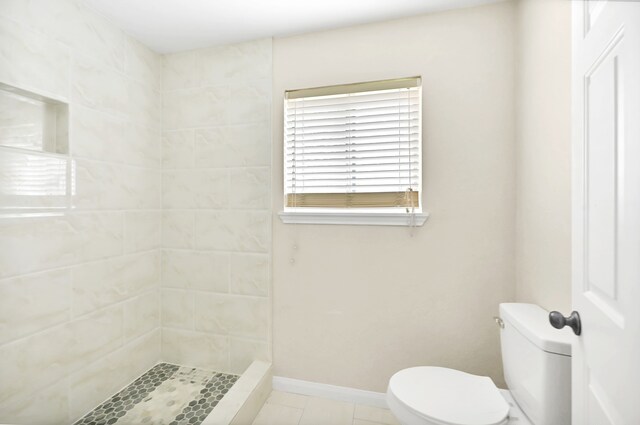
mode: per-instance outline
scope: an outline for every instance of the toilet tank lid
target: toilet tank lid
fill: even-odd
[[[500,306],[500,316],[503,321],[510,324],[532,343],[542,350],[551,353],[570,356],[573,337],[572,329],[566,328],[558,330],[552,327],[548,319],[548,312],[539,306],[534,304],[516,303],[502,303]]]

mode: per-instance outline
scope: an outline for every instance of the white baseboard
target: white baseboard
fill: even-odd
[[[299,394],[326,398],[383,408],[388,408],[385,393],[374,392],[370,391],[319,383],[289,378],[273,376],[273,389],[280,391]]]

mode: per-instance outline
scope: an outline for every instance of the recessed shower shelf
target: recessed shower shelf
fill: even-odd
[[[69,121],[68,104],[58,100],[0,83],[0,214],[4,216],[43,214],[62,211],[71,207],[72,165],[69,154]]]

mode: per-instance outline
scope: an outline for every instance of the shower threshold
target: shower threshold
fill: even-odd
[[[131,425],[135,424],[164,425],[200,425],[218,404],[240,377],[236,375],[217,372],[165,363],[160,363],[150,369],[122,390],[77,421],[74,425]]]

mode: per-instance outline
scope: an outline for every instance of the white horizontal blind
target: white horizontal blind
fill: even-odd
[[[345,93],[338,93],[341,86],[328,88],[329,95],[305,96],[302,90],[285,100],[285,182],[286,207],[330,207],[337,208],[372,207],[419,207],[421,179],[421,89],[418,78],[403,80],[393,88],[388,88],[389,81],[362,84],[366,91],[358,91],[357,85],[345,86]],[[319,89],[309,89],[316,95]]]

